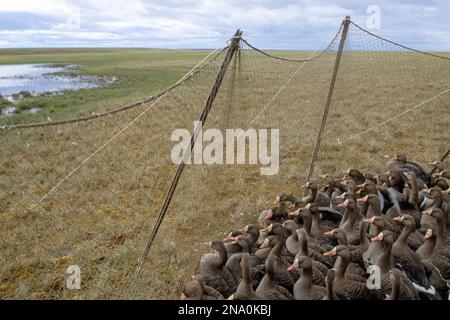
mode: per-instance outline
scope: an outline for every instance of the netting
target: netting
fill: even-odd
[[[174,143],[170,137],[174,130],[184,128],[191,131],[204,106],[226,53],[226,49],[214,51],[193,70],[199,70],[166,93],[133,108],[87,121],[33,128],[0,130],[2,144],[0,182],[0,274],[0,297],[28,298],[177,298],[185,281],[198,270],[200,255],[204,253],[203,242],[223,237],[230,231],[256,221],[259,212],[269,207],[276,195],[282,192],[298,194],[303,191],[298,187],[306,180],[334,68],[342,29],[323,52],[264,52],[243,40],[228,69],[203,130],[214,128],[223,132],[227,129],[278,129],[280,163],[277,175],[261,175],[261,164],[217,165],[196,164],[186,166],[164,220],[140,274],[136,276],[135,270],[177,167],[170,159]],[[408,49],[370,34],[352,23],[347,35],[328,117],[314,173],[338,173],[351,167],[372,171],[383,170],[386,154],[401,152],[418,161],[436,160],[450,145],[449,124],[450,60]],[[66,267],[77,264],[81,270],[81,290],[69,290],[65,285]]]

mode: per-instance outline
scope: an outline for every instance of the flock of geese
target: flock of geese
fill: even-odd
[[[181,299],[280,300],[294,299],[305,300],[426,299],[448,299],[450,281],[450,250],[448,233],[450,229],[450,191],[449,186],[450,172],[441,161],[430,162],[433,168],[429,173],[418,164],[410,161],[403,155],[396,155],[387,164],[388,172],[377,175],[363,173],[356,169],[349,169],[340,179],[327,174],[319,176],[318,181],[309,181],[303,187],[309,190],[309,195],[305,197],[282,194],[278,195],[272,207],[262,212],[258,219],[258,224],[249,224],[239,230],[233,231],[224,239],[211,241],[206,244],[214,251],[203,255],[200,262],[200,274],[195,275],[184,287]],[[319,182],[324,186],[319,191]]]

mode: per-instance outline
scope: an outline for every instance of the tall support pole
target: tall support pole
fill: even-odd
[[[450,155],[450,148],[449,148],[440,159],[441,162],[443,162],[447,157],[448,156]]]
[[[336,57],[335,64],[332,76],[327,98],[325,106],[322,117],[321,124],[318,134],[313,154],[310,165],[307,181],[308,181],[312,178],[314,167],[320,147],[322,135],[325,127],[334,89],[337,76],[342,54],[344,48],[345,42],[347,35],[350,22],[350,16],[346,16],[342,23],[342,32],[340,41]]]
[[[233,57],[239,47],[239,43],[242,32],[238,29],[231,40],[226,54],[209,95],[199,119],[199,125],[195,130],[191,137],[190,144],[183,157],[183,160],[187,159],[191,155],[196,139],[208,116],[223,80],[226,72]],[[145,249],[138,263],[136,272],[138,276],[143,265],[164,217],[167,211],[185,166],[185,161],[182,161],[178,166],[170,187],[167,193],[165,200],[161,209],[157,220],[149,235]]]

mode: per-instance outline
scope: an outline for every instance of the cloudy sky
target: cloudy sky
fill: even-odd
[[[222,46],[224,42],[238,27],[244,29],[244,36],[253,43],[262,48],[307,49],[321,49],[328,43],[345,15],[351,15],[354,21],[373,32],[406,45],[423,50],[450,50],[450,1],[446,0],[372,0],[368,1],[354,0],[338,1],[314,0],[162,0],[0,0],[0,47],[151,47],[174,48],[214,48]]]

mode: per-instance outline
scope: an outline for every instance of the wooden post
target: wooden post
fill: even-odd
[[[192,134],[189,147],[183,157],[184,160],[191,154],[196,140],[198,136],[199,131],[198,129],[202,128],[207,118],[220,87],[226,72],[233,57],[239,47],[239,43],[242,32],[238,29],[231,40],[228,50],[217,75],[214,83],[199,119],[200,125]],[[150,233],[145,249],[138,263],[136,273],[139,274],[144,264],[149,251],[169,206],[185,166],[185,162],[183,160],[178,166],[170,187],[167,193],[165,200],[161,209],[157,220],[153,228]]]
[[[318,134],[313,154],[310,165],[307,181],[308,181],[312,178],[314,167],[320,147],[321,141],[322,136],[327,119],[328,114],[331,102],[335,84],[340,63],[340,62],[346,39],[350,22],[350,16],[346,16],[342,23],[342,32],[340,41],[336,57],[335,64],[330,85],[326,102],[322,117],[321,125]],[[308,192],[305,190],[305,194]]]
[[[440,159],[441,162],[443,162],[447,157],[448,156],[450,155],[450,148],[449,148]]]

